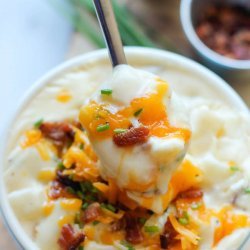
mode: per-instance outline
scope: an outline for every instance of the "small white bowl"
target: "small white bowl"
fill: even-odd
[[[37,248],[32,241],[26,234],[17,220],[12,210],[8,201],[3,178],[3,173],[5,157],[5,151],[8,144],[8,139],[10,135],[12,126],[18,116],[27,106],[32,99],[41,91],[43,87],[57,77],[65,72],[67,72],[71,69],[81,65],[85,65],[91,62],[101,62],[109,63],[107,51],[105,50],[97,50],[99,51],[89,53],[75,58],[66,62],[52,70],[36,82],[26,94],[19,104],[17,109],[9,123],[7,124],[6,129],[1,139],[0,152],[0,199],[1,211],[6,224],[11,234],[21,249],[30,250],[38,249]],[[197,78],[201,79],[201,86],[205,84],[214,89],[218,93],[232,106],[241,111],[248,112],[248,108],[238,95],[225,81],[209,70],[195,62],[182,56],[172,53],[160,50],[147,48],[132,47],[130,48],[126,48],[126,55],[130,62],[137,60],[142,65],[149,65],[148,62],[159,65],[166,69],[166,70],[172,66],[180,69],[180,73],[185,72]]]

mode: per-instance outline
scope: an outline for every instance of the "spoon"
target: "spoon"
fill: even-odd
[[[103,32],[107,47],[108,47],[111,60],[113,67],[123,64],[127,64],[127,63],[122,43],[120,35],[115,18],[111,2],[110,0],[93,0],[95,7],[98,19]]]

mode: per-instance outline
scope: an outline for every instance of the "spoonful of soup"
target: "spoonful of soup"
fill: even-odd
[[[156,212],[161,213],[164,208],[157,205],[162,197],[167,191],[169,181],[173,172],[181,162],[185,155],[191,134],[185,117],[185,109],[179,97],[172,93],[168,83],[157,76],[148,72],[134,68],[126,64],[125,56],[110,1],[104,0],[94,0],[98,17],[106,40],[113,66],[113,75],[95,93],[85,104],[81,109],[79,119],[89,136],[91,142],[100,160],[100,169],[102,177],[107,180],[111,180],[132,199],[143,206],[143,197],[152,198],[155,204],[152,203],[151,209]]]

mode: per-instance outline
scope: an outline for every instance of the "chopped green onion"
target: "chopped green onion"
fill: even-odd
[[[194,210],[196,210],[200,208],[201,207],[201,203],[192,203],[191,205],[191,209]]]
[[[91,224],[96,225],[100,223],[101,222],[97,221],[93,221],[93,223]]]
[[[235,166],[231,166],[230,169],[231,171],[235,172],[240,170],[239,167]]]
[[[79,245],[78,250],[84,250],[84,246],[80,246]]]
[[[189,224],[189,216],[187,212],[186,211],[183,213],[183,217],[179,218],[178,220],[180,224],[185,225]]]
[[[102,132],[110,129],[110,126],[107,122],[106,124],[102,124],[97,126],[96,130],[99,132]]]
[[[141,108],[137,110],[134,114],[135,117],[139,116],[143,110],[143,108]]]
[[[38,127],[39,129],[42,124],[44,120],[42,119],[37,120],[34,124],[34,127],[38,129]]]
[[[76,195],[77,194],[82,200],[84,198],[84,194],[80,191],[77,191]]]
[[[180,224],[185,225],[189,224],[189,222],[187,218],[179,218],[178,220]]]
[[[85,202],[84,204],[83,202],[82,208],[83,210],[87,209],[87,208],[89,205],[89,203]]]
[[[84,145],[85,144],[81,143],[79,148],[82,150],[84,149]]]
[[[144,227],[145,231],[145,232],[150,233],[155,233],[159,232],[159,227],[155,226],[146,226]]]
[[[146,218],[139,218],[139,223],[143,225],[144,225],[147,220]]]
[[[247,188],[244,190],[246,194],[250,194],[250,187],[248,188]]]
[[[117,134],[123,133],[127,131],[127,129],[121,129],[117,128],[119,129],[114,129],[114,133]]]
[[[64,164],[61,162],[59,162],[57,166],[58,169],[60,170],[64,170],[65,168]]]
[[[112,94],[112,90],[110,89],[102,89],[101,92],[102,95],[111,95]]]
[[[75,194],[75,190],[71,187],[67,187],[66,189],[68,193],[73,194]]]
[[[126,249],[128,250],[135,250],[135,248],[128,242],[124,240],[123,240],[119,243],[122,243],[120,244],[128,248]]]
[[[116,212],[116,208],[110,204],[106,204],[102,203],[101,206],[103,208],[111,211],[115,213]]]

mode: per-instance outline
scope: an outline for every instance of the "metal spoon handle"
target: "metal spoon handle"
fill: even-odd
[[[119,32],[115,18],[111,2],[110,0],[93,0],[100,25],[102,29],[106,43],[107,47],[108,47],[113,67],[114,67],[121,64],[127,64],[120,35]]]

